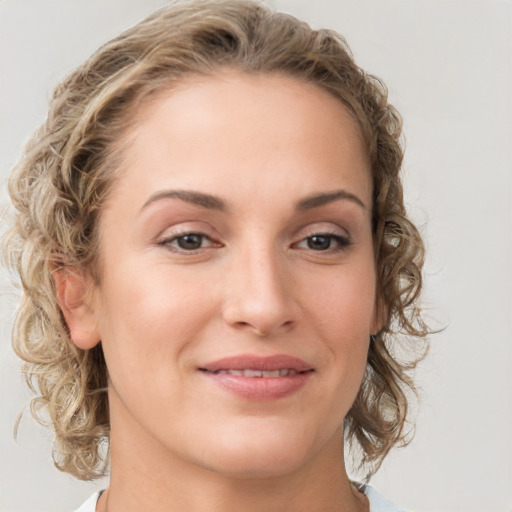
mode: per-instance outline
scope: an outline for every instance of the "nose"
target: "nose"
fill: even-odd
[[[247,251],[237,257],[233,263],[226,277],[225,296],[223,315],[225,322],[233,328],[245,330],[262,337],[285,332],[293,328],[298,318],[298,305],[294,298],[294,282],[292,273],[284,261],[279,261],[273,250],[261,250]]]

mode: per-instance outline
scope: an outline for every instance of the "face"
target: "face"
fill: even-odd
[[[340,102],[318,87],[281,75],[247,75],[226,70],[215,77],[192,78],[141,107],[124,151],[124,163],[101,217],[101,282],[94,291],[89,317],[81,320],[86,335],[79,344],[90,347],[101,339],[108,367],[113,442],[142,445],[144,456],[165,457],[229,475],[275,475],[293,471],[321,457],[339,457],[343,421],[357,393],[366,363],[369,335],[377,328],[375,310],[376,284],[371,225],[372,188],[369,165],[357,124]]]

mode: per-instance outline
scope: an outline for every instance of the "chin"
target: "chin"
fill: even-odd
[[[230,454],[226,454],[212,462],[204,464],[205,469],[230,478],[245,479],[263,479],[270,478],[274,479],[294,473],[304,465],[304,460],[296,454],[291,455],[275,454],[266,452],[256,454],[244,452],[233,453],[232,449]]]
[[[308,460],[321,450],[322,440],[310,435],[303,429],[295,428],[288,428],[282,424],[277,426],[271,422],[266,422],[261,420],[255,422],[261,424],[256,428],[232,429],[222,429],[221,433],[216,432],[215,437],[214,449],[210,444],[202,453],[202,463],[203,467],[220,474],[234,478],[274,478],[290,474],[298,470],[306,464]]]

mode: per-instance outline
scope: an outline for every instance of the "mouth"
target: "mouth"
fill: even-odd
[[[246,400],[266,401],[279,399],[299,391],[309,380],[315,370],[311,365],[301,359],[286,355],[276,355],[263,357],[250,355],[241,355],[222,359],[209,363],[198,368],[202,373],[224,390]]]
[[[214,371],[215,374],[236,375],[251,378],[267,378],[286,377],[299,374],[297,373],[305,373],[303,372],[298,372],[294,369],[287,369],[281,369],[269,371],[252,369],[244,369],[240,370],[230,369],[225,369]],[[204,369],[200,369],[204,371],[209,371]]]
[[[296,357],[283,354],[279,354],[268,356],[258,356],[247,354],[242,354],[235,356],[227,357],[202,365],[199,369],[204,371],[216,373],[225,372],[242,372],[242,375],[248,377],[273,377],[286,376],[314,370],[313,366],[301,359]]]

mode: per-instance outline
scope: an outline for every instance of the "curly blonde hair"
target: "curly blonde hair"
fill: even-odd
[[[417,349],[428,330],[417,304],[422,284],[424,249],[420,235],[406,215],[399,172],[402,164],[401,117],[388,102],[384,83],[358,68],[343,37],[330,30],[312,30],[306,23],[250,0],[200,0],[172,3],[103,46],[56,88],[50,103],[47,121],[31,138],[8,183],[15,212],[4,243],[5,262],[20,275],[23,292],[13,330],[13,346],[24,362],[27,382],[37,395],[32,402],[32,414],[55,429],[54,460],[58,468],[86,481],[103,475],[108,460],[109,412],[107,393],[107,369],[100,344],[91,350],[81,350],[72,343],[58,302],[52,272],[65,265],[86,269],[99,282],[98,259],[99,250],[98,215],[116,178],[117,144],[133,120],[133,110],[142,101],[192,74],[209,75],[226,66],[248,73],[282,73],[318,85],[339,99],[359,122],[371,161],[373,177],[373,225],[379,301],[384,328],[372,337],[365,376],[358,395],[345,420],[346,441],[361,448],[361,463],[374,473],[392,446],[407,441],[408,395],[415,389],[409,373],[421,356]],[[397,340],[405,340],[405,350],[397,351]],[[398,352],[408,354],[408,360],[400,359]]]

